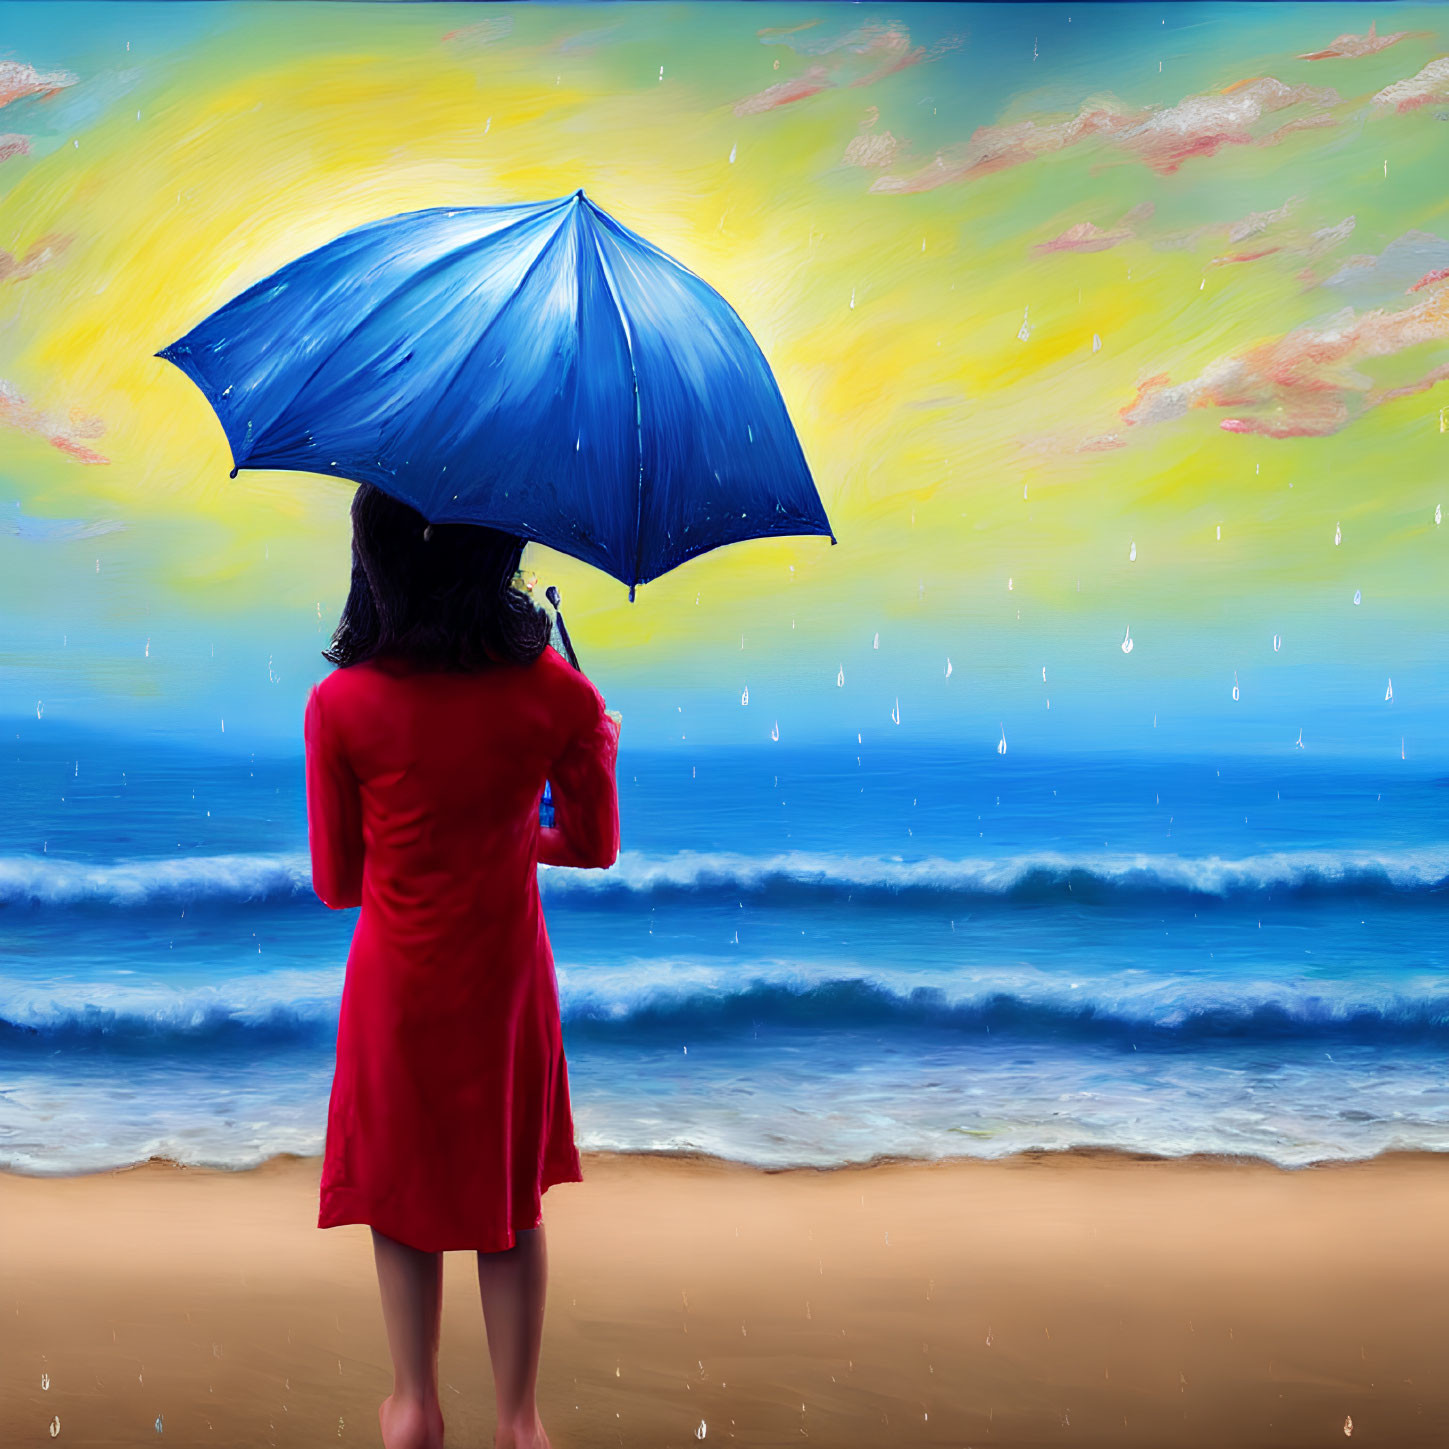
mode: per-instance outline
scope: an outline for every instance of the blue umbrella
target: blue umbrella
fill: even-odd
[[[480,522],[532,539],[601,568],[634,590],[701,552],[751,537],[813,534],[834,536],[775,380],[756,342],[730,305],[702,279],[599,208],[582,191],[547,202],[413,211],[355,228],[255,284],[156,355],[177,365],[206,395],[225,432],[238,468],[314,471],[373,484],[436,522]]]

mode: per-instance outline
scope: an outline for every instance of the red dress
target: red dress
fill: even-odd
[[[574,1135],[554,965],[539,899],[537,863],[607,868],[618,854],[617,730],[593,684],[549,647],[531,664],[502,663],[474,673],[431,672],[385,656],[335,670],[311,690],[305,716],[307,806],[314,889],[331,909],[361,906],[346,966],[320,1188],[319,1228],[362,1222],[418,1250],[504,1250],[541,1221],[541,1194],[554,1183],[583,1180]],[[557,827],[541,828],[537,811],[545,779],[551,780]]]

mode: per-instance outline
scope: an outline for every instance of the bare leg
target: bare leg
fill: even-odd
[[[379,1421],[385,1449],[440,1449],[444,1441],[443,1419],[438,1394],[438,1356],[441,1322],[443,1254],[420,1251],[373,1230],[372,1234],[384,1315],[395,1375],[394,1393],[379,1407]]]
[[[543,1223],[537,1228],[517,1231],[515,1247],[506,1251],[477,1254],[480,1289],[497,1400],[498,1424],[494,1449],[551,1449],[539,1419],[535,1397],[546,1293],[547,1257]]]

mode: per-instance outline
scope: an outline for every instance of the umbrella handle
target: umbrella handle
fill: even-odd
[[[566,654],[572,666],[577,670],[581,670],[560,610],[560,597],[556,586],[550,585],[545,592],[545,596],[554,608],[560,634]]]

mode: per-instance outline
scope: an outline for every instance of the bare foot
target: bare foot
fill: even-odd
[[[495,1432],[494,1449],[551,1449],[551,1444],[536,1413],[531,1426],[499,1426]]]
[[[411,1399],[398,1399],[396,1395],[391,1395],[379,1406],[379,1422],[385,1449],[444,1449],[444,1423],[440,1406],[435,1403],[430,1405]]]

